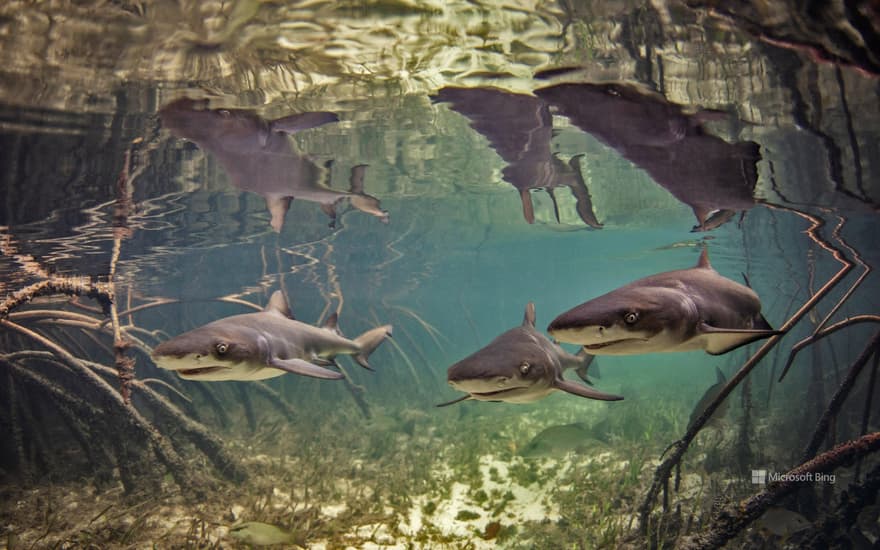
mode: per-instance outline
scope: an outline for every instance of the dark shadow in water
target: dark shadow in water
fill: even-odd
[[[307,112],[268,121],[247,110],[207,109],[207,102],[183,98],[175,101],[161,108],[160,115],[164,127],[176,136],[192,141],[215,157],[237,188],[261,195],[266,201],[271,217],[271,226],[277,232],[281,231],[291,200],[300,199],[320,204],[322,210],[335,222],[337,204],[346,199],[357,209],[375,216],[387,224],[389,215],[381,208],[379,200],[363,191],[363,166],[352,167],[350,191],[335,190],[323,182],[328,178],[327,170],[319,166],[306,155],[296,150],[288,135],[303,130],[338,121],[338,116],[329,112]]]

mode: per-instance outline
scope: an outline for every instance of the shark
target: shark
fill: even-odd
[[[267,379],[289,373],[324,379],[342,379],[344,374],[327,367],[335,364],[336,355],[351,355],[362,367],[372,370],[367,358],[392,332],[392,325],[385,325],[374,328],[353,339],[345,338],[338,326],[338,316],[334,312],[321,327],[294,320],[282,291],[275,291],[263,311],[225,317],[179,335],[156,346],[151,355],[158,367],[174,371],[183,379],[203,381],[251,381]]]
[[[703,350],[712,355],[724,354],[739,347],[781,333],[773,329],[761,313],[761,303],[757,294],[749,287],[721,276],[710,264],[707,249],[703,248],[696,266],[691,268],[660,273],[643,278],[579,305],[559,315],[548,325],[547,332],[558,341],[582,345],[588,353],[596,355],[629,355],[656,352]]]
[[[356,165],[351,171],[349,191],[335,190],[324,182],[329,179],[328,170],[297,150],[289,137],[297,132],[338,121],[336,113],[322,111],[298,113],[270,121],[262,118],[252,111],[241,109],[208,109],[206,101],[183,98],[170,103],[162,108],[159,113],[163,126],[175,136],[191,141],[214,156],[238,189],[261,195],[265,200],[271,218],[270,225],[275,232],[281,231],[292,200],[298,199],[319,204],[322,211],[331,218],[331,228],[337,218],[336,208],[345,199],[356,209],[376,217],[383,223],[389,223],[389,213],[381,208],[379,199],[365,193],[363,184],[365,165]]]
[[[522,325],[504,332],[483,348],[448,368],[448,383],[456,389],[467,393],[464,397],[437,406],[444,406],[466,400],[497,401],[512,403],[528,403],[536,401],[555,391],[561,391],[586,398],[609,401],[622,400],[621,396],[603,393],[585,385],[563,379],[564,369],[573,368],[584,381],[588,382],[587,370],[594,357],[582,351],[578,355],[570,354],[535,329],[536,317],[534,303],[528,302]]]

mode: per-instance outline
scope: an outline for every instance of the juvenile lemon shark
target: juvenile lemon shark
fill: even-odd
[[[484,401],[501,401],[513,403],[526,403],[538,400],[557,390],[587,398],[610,401],[624,399],[620,396],[602,393],[587,386],[563,379],[563,371],[568,368],[574,368],[580,377],[587,381],[587,371],[593,357],[581,351],[578,355],[571,355],[535,329],[535,310],[533,302],[528,302],[522,325],[504,332],[485,347],[448,368],[448,382],[455,389],[466,392],[466,396],[438,406],[443,406],[469,399]]]
[[[337,317],[335,312],[322,327],[317,327],[293,319],[283,294],[276,290],[262,312],[235,315],[217,320],[187,332],[160,344],[153,350],[152,357],[158,367],[175,371],[184,379],[207,381],[246,381],[261,380],[290,373],[325,379],[340,379],[344,376],[339,372],[325,367],[334,364],[336,356],[340,354],[352,355],[362,367],[369,369],[368,357],[392,332],[391,325],[376,327],[351,340],[343,336],[337,325]]]
[[[751,288],[721,276],[710,265],[707,250],[703,249],[696,267],[657,274],[640,279],[580,305],[556,317],[546,330],[558,341],[583,345],[587,352],[596,355],[626,355],[656,352],[703,350],[714,355],[722,354],[752,342],[778,334],[762,316],[760,299]]]

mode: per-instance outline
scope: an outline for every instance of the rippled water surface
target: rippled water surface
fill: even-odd
[[[158,1],[5,2],[0,9],[0,453],[0,530],[9,548],[239,548],[261,546],[324,548],[514,548],[717,547],[868,548],[878,543],[878,281],[871,267],[878,263],[880,14],[868,1],[799,9],[794,3],[638,2],[212,2]],[[502,365],[515,380],[580,347],[558,331],[564,351],[546,340],[548,324],[567,310],[648,275],[706,265],[721,275],[706,286],[686,281],[671,285],[686,304],[703,300],[697,325],[676,337],[714,346],[710,328],[766,330],[753,307],[735,302],[736,326],[707,310],[725,305],[724,286],[758,294],[763,317],[773,330],[719,349],[621,354],[596,346],[588,377],[594,391],[624,397],[618,401],[589,400],[564,389],[524,400],[448,385],[448,369],[485,347],[472,367],[497,390]],[[208,363],[166,363],[174,337],[216,320],[261,310],[282,325],[285,300],[296,320],[313,328],[279,329],[237,316],[210,342]],[[655,287],[633,302],[614,296],[609,315],[641,321],[645,340],[684,317]],[[259,372],[216,380],[231,356]],[[576,394],[590,391],[576,373],[564,373]],[[304,337],[299,363],[281,363]],[[385,324],[394,337],[366,343]]]

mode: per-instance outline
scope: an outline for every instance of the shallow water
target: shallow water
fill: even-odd
[[[677,547],[698,533],[726,532],[732,546],[764,547],[876,543],[877,489],[877,389],[878,246],[878,63],[869,47],[877,36],[877,16],[787,13],[782,3],[728,11],[670,3],[613,2],[590,8],[567,2],[154,2],[5,3],[0,9],[0,191],[0,295],[4,296],[0,367],[0,531],[10,547],[246,547],[229,530],[242,521],[266,522],[291,531],[293,543],[313,548]],[[535,303],[539,333],[561,312],[644,276],[695,266],[704,247],[716,272],[755,289],[769,324],[789,332],[714,357],[701,351],[596,357],[590,373],[597,390],[625,397],[608,403],[557,392],[530,404],[472,401],[436,408],[463,395],[447,384],[447,369],[522,321],[527,302]],[[335,311],[343,334],[352,338],[377,325],[393,324],[393,335],[369,357],[373,373],[340,355],[343,381],[286,374],[261,382],[190,381],[157,367],[148,352],[163,341],[212,321],[264,307],[275,290],[284,291],[296,320],[319,326]],[[783,474],[814,455],[861,436],[860,462],[830,458],[822,477],[773,495],[773,505],[801,514],[811,525],[790,534],[753,516],[732,527],[724,522],[764,486],[752,483],[754,470]],[[722,369],[728,380],[767,342],[776,343],[726,400],[726,413],[701,432],[685,436],[693,408]],[[576,423],[586,428],[588,444],[523,457],[533,438],[548,428]],[[664,448],[686,436],[678,490],[651,493]],[[794,345],[815,331],[848,319],[840,330],[799,352],[783,382],[776,381]],[[828,436],[804,453],[826,409],[838,403]]]

